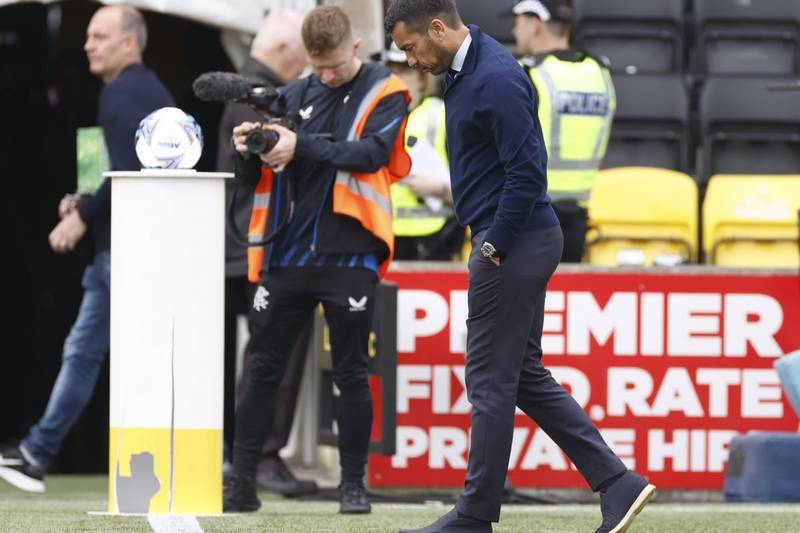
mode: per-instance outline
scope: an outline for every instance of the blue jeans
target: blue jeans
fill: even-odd
[[[64,343],[63,361],[44,414],[37,424],[33,426],[21,445],[42,467],[47,468],[58,453],[62,442],[80,416],[90,400],[110,342],[110,252],[106,250],[96,254],[92,264],[85,269],[82,282],[84,293],[78,315]]]

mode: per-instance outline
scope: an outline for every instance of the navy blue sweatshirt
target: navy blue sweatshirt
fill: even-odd
[[[333,213],[332,190],[338,169],[349,172],[375,172],[387,164],[407,113],[407,105],[404,95],[396,93],[384,97],[371,113],[358,140],[346,140],[361,103],[375,83],[383,80],[390,74],[382,65],[371,63],[364,64],[352,82],[336,89],[327,88],[314,76],[295,81],[281,89],[286,95],[289,110],[303,110],[306,117],[299,126],[295,157],[282,173],[276,174],[270,199],[268,233],[276,227],[277,221],[286,212],[282,180],[292,180],[295,186],[296,201],[293,221],[275,241],[265,246],[265,269],[277,266],[301,267],[334,266],[364,268],[375,271],[388,254],[387,246],[353,217]],[[254,188],[260,176],[261,162],[259,157],[237,157],[236,175]],[[333,138],[318,138],[311,135],[332,132]]]
[[[511,250],[518,236],[525,231],[555,226],[558,222],[547,194],[547,154],[537,114],[537,99],[530,79],[510,53],[499,43],[475,26],[469,25],[472,41],[461,71],[445,91],[447,139],[455,210],[459,224],[469,225],[473,235],[488,228],[483,240],[494,245],[502,258]]]
[[[139,170],[141,166],[135,151],[135,133],[139,123],[144,117],[159,108],[174,106],[173,98],[155,74],[143,64],[134,64],[127,67],[115,78],[103,87],[100,94],[97,123],[103,130],[112,170]],[[107,178],[94,194],[82,197],[78,205],[78,210],[82,220],[93,230],[95,253],[110,249],[111,182]]]
[[[324,86],[315,75],[311,77],[304,103],[297,102],[298,108],[312,110],[307,120],[303,120],[298,140],[297,157],[287,170],[285,179],[293,179],[296,193],[295,220],[275,242],[270,259],[270,266],[354,266],[378,271],[377,253],[385,247],[375,239],[374,245],[344,253],[323,254],[319,253],[318,233],[322,210],[332,214],[332,186],[338,169],[350,169],[369,161],[387,162],[408,107],[403,94],[397,93],[383,99],[377,106],[366,125],[364,134],[359,141],[336,141],[312,138],[311,134],[330,134],[339,128],[350,98],[360,78],[360,73],[352,81],[334,89]],[[305,84],[307,80],[301,80],[297,85]]]

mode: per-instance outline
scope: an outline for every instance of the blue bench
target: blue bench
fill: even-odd
[[[725,502],[800,502],[800,434],[788,433],[763,433],[736,436],[731,441],[729,448],[729,457],[724,486]]]

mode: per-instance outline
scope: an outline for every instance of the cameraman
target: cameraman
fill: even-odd
[[[317,487],[313,481],[297,479],[280,457],[279,452],[287,443],[291,431],[312,324],[310,320],[295,346],[278,393],[280,407],[276,413],[269,439],[265,443],[258,469],[257,482],[260,488],[273,491],[288,496],[295,496],[316,491]],[[264,20],[252,43],[249,56],[239,72],[242,76],[277,87],[298,79],[308,64],[301,37],[302,15],[287,10],[270,13]],[[248,314],[257,286],[248,280],[246,246],[237,243],[231,225],[226,225],[225,328],[225,375],[224,425],[225,459],[229,464],[233,440],[235,416],[236,380],[237,323],[240,315]],[[217,171],[233,172],[237,154],[230,142],[230,133],[234,127],[245,121],[259,120],[260,114],[245,103],[228,103],[220,122],[217,162]],[[236,196],[235,217],[237,227],[246,229],[251,213],[253,198],[251,192],[239,190]],[[233,180],[226,180],[226,205],[230,203],[234,187]],[[243,368],[249,367],[249,350],[245,349]],[[243,379],[238,389],[240,393],[247,386]]]
[[[260,507],[254,479],[260,451],[270,429],[276,409],[276,392],[295,341],[318,304],[322,303],[330,330],[334,380],[340,394],[337,420],[341,470],[340,513],[367,513],[371,510],[363,482],[373,415],[368,379],[368,343],[376,284],[391,260],[393,249],[390,185],[407,174],[411,164],[402,144],[409,94],[401,80],[378,64],[363,64],[357,56],[361,41],[353,36],[349,17],[338,6],[324,6],[313,9],[303,21],[302,36],[314,75],[289,84],[284,90],[289,110],[300,114],[296,132],[279,124],[244,123],[233,129],[233,143],[241,158],[237,158],[237,179],[256,187],[248,238],[254,244],[279,227],[287,212],[286,182],[293,184],[295,206],[293,219],[271,244],[248,248],[249,279],[259,282],[251,311],[252,342],[248,384],[238,406],[234,443],[233,468],[225,480],[224,509],[229,512],[255,511]],[[247,154],[246,134],[259,126],[277,133],[280,138],[274,148],[258,157]]]

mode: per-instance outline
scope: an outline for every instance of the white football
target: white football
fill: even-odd
[[[164,107],[151,113],[141,121],[135,135],[136,149],[137,156],[144,168],[185,169],[193,168],[199,160],[202,153],[203,138],[201,129],[193,117],[174,107]]]

